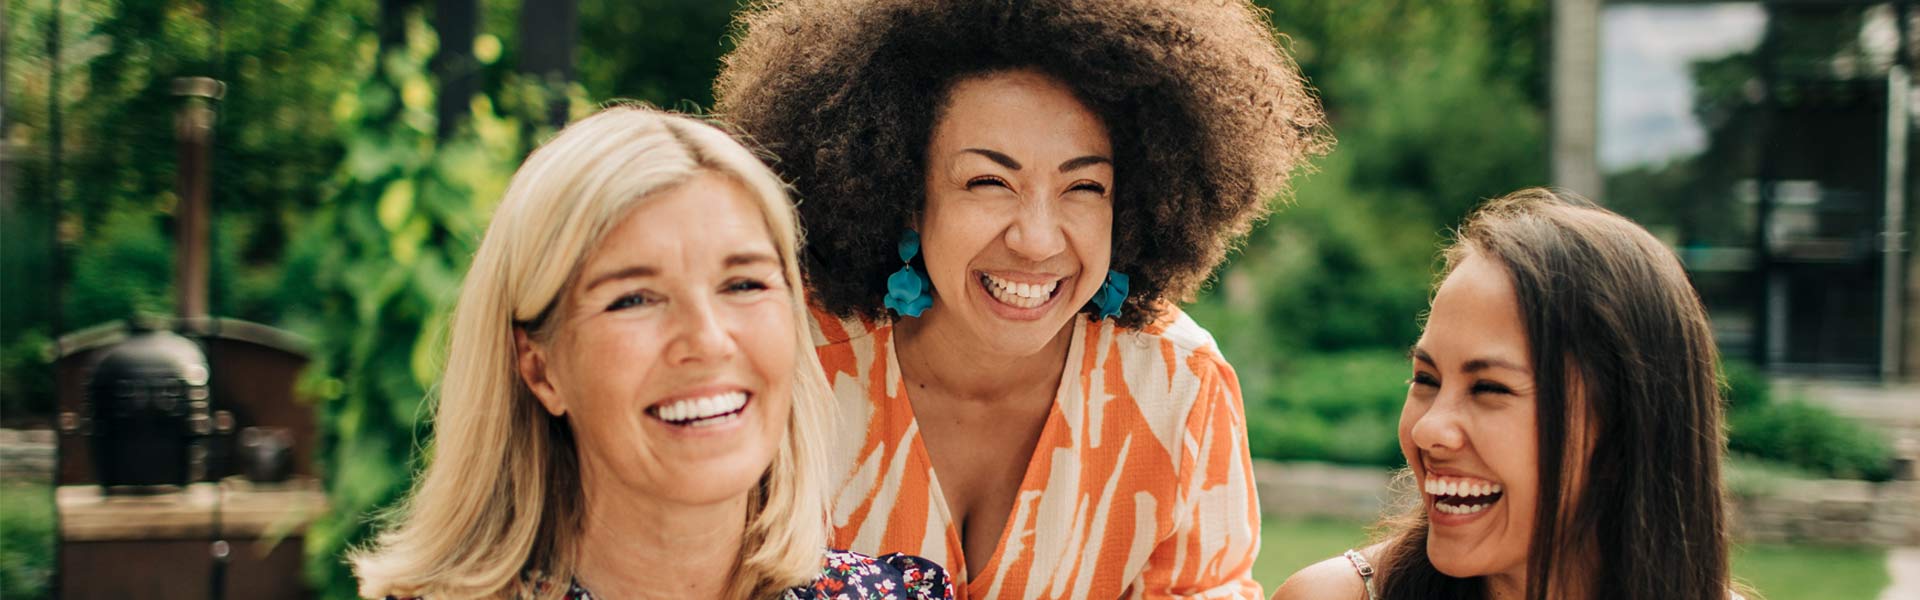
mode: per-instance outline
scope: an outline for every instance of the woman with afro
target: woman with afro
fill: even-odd
[[[777,156],[776,170],[795,187],[808,244],[804,259],[819,356],[838,399],[831,544],[868,553],[906,552],[944,563],[955,576],[959,598],[1142,597],[1265,598],[1249,574],[1259,547],[1259,518],[1238,381],[1208,332],[1176,308],[1194,293],[1305,160],[1328,147],[1320,109],[1260,12],[1245,1],[1137,0],[792,0],[755,4],[738,18],[736,42],[716,85],[718,113]]]

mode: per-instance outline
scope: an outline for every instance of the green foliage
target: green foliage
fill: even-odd
[[[732,13],[743,1],[684,2],[673,0],[629,0],[620,2],[585,2],[580,4],[580,47],[593,49],[578,56],[578,78],[583,91],[590,97],[635,99],[670,108],[693,110],[712,105],[712,82],[722,55],[733,48],[727,33]]]
[[[1398,418],[1406,393],[1407,361],[1402,354],[1382,351],[1353,352],[1305,356],[1277,376],[1271,393],[1261,398],[1247,398],[1250,446],[1254,456],[1279,460],[1309,460],[1398,467],[1404,463],[1397,441]]]
[[[48,359],[54,341],[38,331],[29,331],[0,347],[0,373],[7,374],[0,382],[0,414],[13,419],[23,415],[48,415],[53,412],[54,398],[54,383]]]
[[[12,599],[35,599],[48,597],[50,581],[53,575],[55,544],[54,535],[55,519],[52,487],[44,483],[8,482],[0,485],[0,536],[0,597]]]
[[[1546,3],[1535,0],[1476,0],[1461,2],[1312,2],[1273,0],[1262,3],[1326,106],[1339,147],[1316,164],[1317,171],[1296,178],[1292,201],[1256,230],[1220,274],[1217,286],[1188,308],[1197,320],[1210,327],[1244,379],[1253,451],[1260,456],[1390,465],[1401,462],[1394,436],[1407,373],[1402,351],[1416,339],[1445,232],[1483,199],[1547,183],[1544,64],[1541,59]]]
[[[211,242],[214,260],[210,298],[215,314],[271,323],[302,299],[274,296],[286,241],[320,199],[323,181],[341,155],[328,106],[358,59],[350,45],[357,18],[372,11],[367,0],[299,0],[210,4],[197,0],[123,0],[112,3],[7,1],[5,86],[3,135],[9,146],[8,201],[0,218],[7,288],[0,314],[0,344],[12,358],[28,337],[49,338],[100,322],[171,309],[175,159],[173,78],[210,75],[227,83],[215,129],[211,194],[216,220]],[[43,362],[9,360],[0,374],[8,408],[44,415],[52,408],[50,373]],[[61,121],[62,160],[57,178],[52,170],[53,120]],[[58,56],[47,52],[55,6],[59,9]],[[62,285],[58,331],[54,331],[54,285]],[[54,238],[53,205],[58,207],[58,242]]]
[[[1772,402],[1772,395],[1770,385],[1764,373],[1746,361],[1729,360],[1720,365],[1725,384],[1726,407],[1728,411],[1736,411],[1763,406]]]
[[[1892,476],[1892,450],[1885,436],[1828,409],[1798,400],[1746,408],[1730,413],[1730,450],[1760,458],[1784,462],[1827,477],[1850,478],[1884,481]]]
[[[309,527],[307,539],[308,576],[324,597],[352,598],[355,583],[341,557],[347,548],[366,542],[373,531],[368,519],[400,498],[411,485],[416,447],[430,435],[425,398],[438,375],[442,335],[464,270],[520,156],[519,120],[497,116],[484,96],[474,98],[471,123],[446,142],[435,142],[434,91],[423,69],[431,53],[430,32],[417,20],[411,22],[408,45],[387,54],[359,87],[336,96],[334,109],[347,151],[310,226],[295,240],[284,282],[288,294],[310,295],[313,311],[293,318],[321,348],[300,387],[317,405],[322,430],[320,458],[332,511]],[[371,38],[363,40],[363,52],[373,48]]]

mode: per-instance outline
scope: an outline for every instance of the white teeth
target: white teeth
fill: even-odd
[[[1485,510],[1493,504],[1456,505],[1441,503],[1434,503],[1435,509],[1448,514],[1461,515],[1478,513]]]
[[[746,404],[748,396],[745,392],[730,392],[708,397],[678,400],[653,409],[654,414],[663,420],[679,424],[687,424],[691,421],[693,425],[705,426],[729,422],[729,418],[737,418],[739,414],[734,414]],[[722,415],[727,416],[715,419]]]
[[[1060,279],[1044,284],[1031,284],[1014,282],[983,274],[983,282],[985,287],[996,300],[1019,308],[1032,308],[1044,304],[1058,286]]]
[[[1430,495],[1462,497],[1477,497],[1488,496],[1503,492],[1503,487],[1497,483],[1474,480],[1454,480],[1435,477],[1427,479],[1422,486],[1422,491]]]

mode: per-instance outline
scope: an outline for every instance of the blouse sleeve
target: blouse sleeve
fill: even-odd
[[[1187,360],[1199,379],[1198,395],[1186,420],[1180,451],[1174,534],[1159,543],[1149,555],[1147,567],[1132,585],[1150,599],[1232,599],[1265,600],[1265,594],[1250,572],[1259,549],[1260,510],[1253,480],[1241,390],[1233,369],[1211,347],[1191,354]]]

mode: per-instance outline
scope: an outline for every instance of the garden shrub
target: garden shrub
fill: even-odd
[[[1729,446],[1732,451],[1796,466],[1823,476],[1884,481],[1892,476],[1892,452],[1888,441],[1878,432],[1823,407],[1796,400],[1740,409],[1729,414],[1730,441]]]

